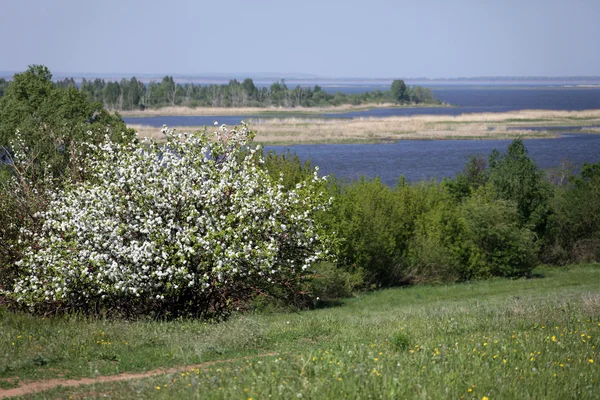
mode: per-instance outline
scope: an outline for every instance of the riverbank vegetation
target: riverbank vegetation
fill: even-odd
[[[422,115],[375,118],[321,118],[308,116],[291,118],[250,118],[251,126],[257,130],[256,142],[270,144],[335,143],[372,143],[402,140],[473,139],[552,138],[558,136],[556,127],[560,127],[561,132],[570,131],[574,133],[597,133],[600,125],[600,110],[572,111],[532,110],[524,110],[504,113],[489,113],[463,114],[455,116],[441,115]],[[158,141],[162,139],[160,131],[154,127],[130,124],[129,127],[139,133],[140,137],[151,137]],[[175,128],[179,131],[195,131],[203,127],[181,126]]]

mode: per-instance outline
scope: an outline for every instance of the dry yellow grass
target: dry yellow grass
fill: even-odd
[[[554,133],[513,128],[520,126],[600,125],[600,110],[576,111],[561,111],[527,110],[518,112],[500,113],[463,114],[458,116],[428,115],[401,117],[345,119],[301,118],[260,118],[251,120],[251,128],[257,131],[256,141],[266,143],[318,143],[371,142],[392,141],[404,139],[437,139],[452,138],[475,139],[479,138],[554,137]],[[136,125],[132,125],[139,133],[141,137],[152,137],[160,140],[162,136],[159,128]],[[202,127],[175,127],[181,131],[194,131]],[[585,131],[596,131],[593,127]]]

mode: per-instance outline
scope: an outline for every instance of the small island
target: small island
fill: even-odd
[[[267,113],[302,112],[322,108],[345,111],[349,109],[398,106],[443,106],[443,103],[435,99],[431,90],[420,86],[409,86],[401,79],[394,80],[388,91],[376,90],[350,94],[341,92],[329,93],[319,85],[288,87],[283,79],[268,86],[257,87],[251,78],[246,78],[241,82],[233,78],[226,84],[209,84],[177,83],[172,76],[165,76],[160,82],[152,81],[145,83],[133,77],[119,81],[107,81],[98,78],[93,80],[83,78],[79,86],[73,77],[57,81],[57,87],[74,87],[86,94],[89,100],[101,102],[107,109],[121,112],[124,115],[198,115],[215,114],[215,108],[221,116],[229,111],[239,115],[241,109],[250,109],[254,113],[262,111]]]

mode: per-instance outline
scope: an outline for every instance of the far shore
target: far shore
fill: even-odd
[[[234,115],[247,116],[298,115],[314,115],[340,113],[356,111],[361,111],[378,108],[408,108],[451,107],[451,105],[445,104],[411,104],[403,105],[392,103],[380,103],[382,104],[345,105],[326,107],[195,107],[195,108],[180,106],[141,110],[119,111],[120,115],[128,117],[182,116],[229,116]]]
[[[481,113],[463,114],[456,116],[432,115],[403,116],[380,118],[359,118],[355,119],[291,117],[285,118],[250,118],[250,127],[257,132],[254,141],[264,144],[279,144],[283,145],[325,143],[371,143],[394,142],[400,140],[483,139],[542,138],[554,138],[559,136],[554,127],[563,127],[571,133],[582,133],[595,134],[600,133],[600,109],[581,111],[529,110],[500,113]],[[140,137],[150,137],[159,141],[164,139],[160,128],[141,125],[128,125],[137,131]],[[181,132],[199,131],[203,126],[170,126]]]

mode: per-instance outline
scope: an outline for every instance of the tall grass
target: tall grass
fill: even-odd
[[[600,110],[569,111],[525,110],[505,113],[488,113],[462,114],[457,116],[429,115],[377,118],[372,117],[351,119],[325,119],[316,117],[260,118],[251,119],[252,127],[258,131],[256,141],[270,143],[321,143],[376,142],[409,139],[475,139],[479,138],[506,139],[520,137],[532,138],[541,137],[556,137],[556,132],[538,131],[518,128],[523,125],[532,126],[591,126],[600,124]],[[143,137],[161,138],[159,129],[141,125],[130,125]],[[193,131],[201,128],[181,126],[176,128],[183,131]]]

